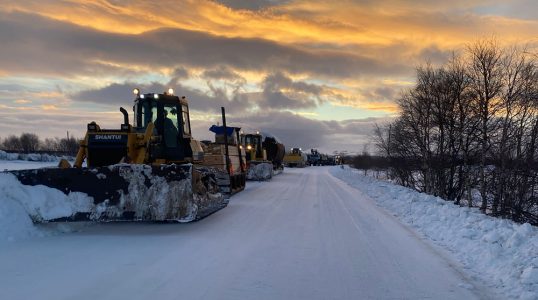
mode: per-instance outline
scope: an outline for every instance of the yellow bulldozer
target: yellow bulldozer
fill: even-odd
[[[72,167],[65,159],[60,162],[59,168],[13,171],[8,172],[17,177],[23,185],[43,185],[61,190],[67,195],[74,193],[84,193],[86,197],[67,197],[71,199],[90,199],[72,203],[72,211],[67,210],[65,216],[51,220],[32,219],[36,222],[51,221],[100,221],[133,220],[174,221],[186,222],[201,219],[226,206],[232,194],[245,188],[245,172],[239,172],[231,175],[229,170],[209,167],[200,167],[204,162],[204,153],[200,142],[192,137],[188,103],[185,98],[174,95],[174,90],[170,88],[167,92],[142,94],[138,89],[134,89],[135,99],[133,108],[134,122],[130,125],[128,113],[124,108],[119,108],[125,118],[119,129],[103,129],[95,122],[88,123],[84,140],[80,141],[80,149]],[[225,116],[223,107],[223,120],[225,125]]]
[[[272,176],[281,173],[283,170],[282,159],[284,155],[284,146],[280,140],[275,136],[269,133],[265,132],[256,131],[256,133],[247,133],[241,132],[240,139],[241,147],[246,151],[247,179],[250,180],[264,180],[272,178]]]
[[[283,161],[284,165],[291,168],[296,167],[302,168],[306,167],[307,163],[307,156],[302,152],[301,148],[291,148],[291,150],[288,154],[284,156]]]

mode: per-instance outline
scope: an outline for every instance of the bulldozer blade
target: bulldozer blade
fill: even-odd
[[[266,161],[251,161],[248,170],[247,168],[246,180],[261,181],[271,179],[274,173],[273,166],[274,165],[270,162]]]
[[[77,200],[71,203],[74,213],[58,218],[48,220],[39,215],[30,216],[34,222],[75,221],[134,221],[139,220],[188,222],[203,218],[226,206],[228,202],[218,190],[216,178],[221,172],[215,169],[207,168],[194,168],[191,164],[181,165],[161,165],[157,166],[126,164],[120,164],[107,167],[75,168],[62,169],[58,168],[11,171],[6,172],[14,175],[24,185],[42,185],[59,190],[68,196],[75,193],[75,197],[66,197]],[[78,196],[77,192],[85,194],[87,196]]]

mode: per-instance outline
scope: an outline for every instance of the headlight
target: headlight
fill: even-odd
[[[249,150],[253,149],[252,148],[251,145],[248,145],[247,148]]]
[[[133,91],[134,94],[139,95],[140,93],[140,92],[138,88],[134,88]]]
[[[87,130],[89,131],[93,131],[97,130],[97,125],[95,124],[88,124],[87,126]]]
[[[154,99],[158,99],[159,97],[159,95],[158,94],[154,94]]]
[[[168,91],[168,95],[173,95],[174,93],[174,89],[173,88],[169,88]]]
[[[121,130],[124,131],[129,131],[130,129],[130,125],[128,124],[121,124]]]

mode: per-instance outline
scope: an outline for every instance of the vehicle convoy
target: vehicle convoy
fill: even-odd
[[[292,148],[290,152],[286,155],[285,155],[283,160],[285,168],[286,167],[292,167],[290,168],[297,167],[302,168],[306,167],[307,161],[308,161],[308,157],[301,151],[301,148]]]
[[[240,136],[241,146],[246,151],[247,180],[263,180],[271,178],[274,175],[282,172],[283,168],[282,162],[285,154],[284,146],[280,140],[275,136],[269,133],[256,131],[256,133],[246,133],[242,132]]]
[[[134,115],[134,123],[130,125],[127,111],[120,107],[124,120],[119,129],[103,129],[95,122],[88,123],[84,140],[80,141],[80,149],[72,167],[65,159],[60,162],[59,168],[13,171],[8,172],[17,177],[23,185],[42,185],[60,190],[67,195],[68,203],[62,203],[64,213],[48,218],[38,214],[30,216],[34,222],[59,221],[163,220],[171,220],[184,222],[200,219],[226,206],[230,195],[243,189],[245,185],[245,172],[231,173],[221,168],[203,167],[206,159],[200,142],[192,138],[188,102],[184,99],[174,95],[173,88],[162,94],[153,93],[141,94],[138,89],[133,89],[136,96],[133,107]],[[223,120],[225,125],[224,107]]]

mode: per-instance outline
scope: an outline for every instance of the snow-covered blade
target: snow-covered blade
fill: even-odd
[[[33,222],[63,221],[84,221],[149,220],[162,221],[169,220],[185,222],[196,220],[225,206],[227,203],[217,189],[214,169],[203,168],[197,169],[190,165],[166,165],[156,166],[122,164],[106,167],[89,168],[47,169],[24,170],[5,172],[7,176],[12,173],[22,185],[38,186],[42,185],[60,191],[68,197],[61,203],[27,203],[31,208],[27,210]],[[46,214],[42,213],[51,210],[51,205],[56,206],[52,208],[53,214]]]
[[[273,174],[273,167],[272,163],[253,163],[251,162],[250,166],[247,170],[246,178],[247,180],[262,181],[264,180],[271,179]]]

